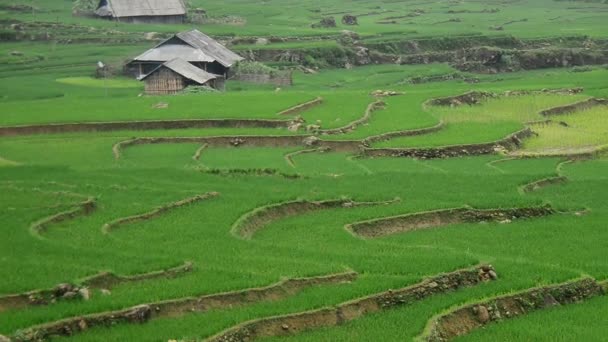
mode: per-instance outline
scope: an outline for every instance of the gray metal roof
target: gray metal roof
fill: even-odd
[[[166,45],[162,45],[155,48],[151,49],[136,57],[134,60],[139,61],[169,61],[176,58],[179,58],[189,62],[212,62],[216,59],[206,54],[201,50],[188,45],[176,44],[168,44]]]
[[[96,12],[97,15],[104,16],[110,16],[118,18],[123,17],[148,16],[159,16],[182,15],[186,15],[186,7],[182,0],[107,0],[107,6],[100,6]]]
[[[184,60],[179,58],[175,58],[163,64],[148,74],[141,78],[142,81],[147,78],[158,70],[164,67],[169,69],[186,78],[198,83],[202,85],[206,83],[211,80],[215,79],[222,76],[209,73],[201,69],[194,66],[188,62]]]
[[[243,60],[243,58],[225,47],[213,39],[199,31],[195,29],[193,30],[179,33],[175,36],[189,45],[202,51],[207,55],[212,57],[221,64],[226,67],[230,67],[237,62]]]

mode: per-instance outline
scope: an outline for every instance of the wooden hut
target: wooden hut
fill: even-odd
[[[182,59],[176,58],[161,65],[140,79],[145,82],[145,93],[151,95],[160,95],[175,94],[189,86],[193,85],[202,86],[208,86],[215,89],[223,89],[224,85],[224,78],[219,75],[212,74],[194,66],[188,62]]]
[[[187,13],[186,7],[183,0],[100,0],[98,7],[95,13],[97,16],[108,19],[132,23],[162,23],[173,24],[185,22]]]
[[[228,78],[230,68],[239,61],[243,60],[243,58],[208,36],[197,30],[190,30],[192,31],[181,32],[162,42],[155,47],[138,56],[128,63],[126,67],[128,72],[138,77],[146,75],[159,66],[166,62],[176,58],[180,58],[205,71]]]

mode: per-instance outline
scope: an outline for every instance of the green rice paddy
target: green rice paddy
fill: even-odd
[[[602,105],[551,118],[552,123],[529,123],[545,119],[539,111],[595,97],[608,97],[608,69],[598,65],[583,73],[563,68],[499,74],[462,74],[480,79],[477,84],[458,80],[412,84],[411,77],[459,73],[447,64],[409,65],[373,65],[344,69],[322,69],[312,75],[296,70],[293,86],[280,88],[228,81],[226,92],[154,97],[144,95],[141,83],[119,77],[103,80],[91,78],[98,59],[119,63],[153,43],[94,43],[107,30],[117,30],[127,38],[150,32],[175,32],[188,25],[130,25],[70,16],[70,1],[32,1],[35,12],[0,11],[0,18],[42,22],[77,23],[90,29],[82,36],[92,41],[70,43],[30,41],[0,43],[0,127],[58,123],[201,119],[294,119],[277,113],[321,96],[323,102],[298,114],[306,123],[296,132],[283,128],[236,128],[129,130],[10,136],[0,138],[0,296],[50,288],[106,271],[122,275],[138,275],[193,262],[193,271],[174,278],[159,278],[120,284],[106,293],[93,289],[90,300],[74,300],[0,311],[0,335],[17,336],[26,328],[62,319],[128,308],[140,304],[263,287],[291,278],[320,276],[352,270],[359,276],[350,283],[312,286],[286,298],[150,320],[144,324],[123,324],[91,328],[69,337],[55,337],[52,341],[198,341],[246,321],[327,307],[388,290],[406,287],[434,275],[484,263],[493,264],[499,280],[421,300],[409,305],[368,315],[340,326],[314,329],[286,337],[268,337],[264,341],[409,341],[418,338],[432,317],[458,306],[538,286],[551,285],[589,275],[600,281],[608,279],[607,245],[608,199],[608,157],[600,152],[593,155],[554,157],[553,152],[578,152],[608,145],[608,107]],[[213,1],[195,0],[193,5],[204,8],[215,17],[236,15],[247,19],[243,25],[205,24],[198,28],[218,36],[290,36],[306,38],[295,43],[273,43],[264,48],[316,48],[325,46],[312,38],[352,29],[369,39],[479,34],[488,35],[508,34],[522,38],[582,35],[605,38],[605,18],[608,6],[600,2],[557,1],[426,3],[422,2],[270,1],[255,3],[242,0]],[[493,142],[529,126],[535,133],[512,152],[535,153],[535,158],[520,158],[510,152],[442,159],[364,158],[356,152],[325,151],[303,146],[206,146],[196,143],[143,144],[124,148],[118,160],[111,149],[116,143],[137,137],[308,136],[305,125],[320,125],[322,130],[342,127],[362,118],[369,104],[381,100],[385,105],[348,133],[317,136],[326,141],[361,140],[383,134],[445,125],[436,132],[375,142],[370,147],[424,148]],[[460,341],[603,341],[607,335],[605,296],[581,303],[542,310],[480,329],[456,339]],[[514,220],[506,223],[484,222],[454,224],[373,239],[360,239],[344,229],[353,222],[463,206],[485,209],[551,205],[559,213],[546,217]],[[319,201],[344,198],[360,202],[401,200],[392,204],[318,210],[272,220],[247,241],[230,234],[235,221],[256,208],[297,200]],[[117,219],[141,214],[183,199],[215,190],[220,196],[180,207],[104,234],[102,225]],[[71,209],[90,196],[96,200],[94,212],[50,225],[41,235],[31,234],[32,223]],[[462,94],[475,89],[498,94],[475,105],[449,106],[429,105],[431,99]],[[360,26],[313,30],[310,24],[331,13],[358,13]],[[504,97],[506,91],[572,88],[583,87],[582,94],[560,95],[535,92]],[[563,175],[568,181],[525,193],[519,189],[528,183]],[[374,90],[393,90],[402,95],[375,98]],[[525,18],[497,32],[488,27]],[[422,15],[404,17],[417,7]],[[58,36],[71,34],[55,27]],[[461,20],[435,24],[454,17]]]

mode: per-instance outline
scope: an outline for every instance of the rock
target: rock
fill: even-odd
[[[87,288],[82,288],[78,290],[78,294],[82,297],[83,300],[88,301],[90,298],[90,290]]]
[[[342,18],[342,24],[347,25],[358,25],[358,20],[356,16],[350,15],[344,15]]]
[[[288,126],[288,130],[292,132],[296,132],[302,127],[302,123],[293,123]]]
[[[111,295],[111,291],[107,289],[101,289],[100,291],[102,295],[107,296]]]
[[[342,204],[342,207],[346,208],[350,208],[354,207],[354,203],[352,202],[346,202]]]
[[[548,294],[544,297],[543,302],[543,307],[547,307],[556,306],[560,305],[560,304],[552,295]]]
[[[14,50],[15,51],[11,51],[10,54],[12,56],[23,56],[24,54],[23,52]]]
[[[78,326],[82,332],[83,331],[85,330],[89,327],[88,326],[87,322],[83,319],[78,322]]]
[[[157,40],[160,38],[159,35],[159,33],[155,32],[147,32],[145,33],[144,34],[144,39],[148,41]]]
[[[75,298],[78,297],[78,292],[70,291],[68,291],[61,296],[63,299],[70,300]]]
[[[270,43],[268,39],[266,38],[257,38],[255,42],[256,45],[268,45]]]
[[[304,145],[309,147],[311,146],[315,146],[319,144],[321,140],[317,137],[313,136],[311,136],[304,139],[303,142]]]
[[[481,306],[481,305],[476,307],[477,314],[477,318],[480,323],[485,323],[489,321],[490,319],[490,315],[487,308],[485,306]]]
[[[488,275],[489,275],[491,279],[496,280],[497,278],[497,274],[494,270],[490,270],[488,273]]]
[[[320,125],[315,125],[311,124],[306,126],[306,131],[309,132],[318,132],[320,129],[321,128]]]
[[[435,288],[439,286],[440,285],[436,282],[432,282],[428,284],[428,287],[432,289],[433,288]]]
[[[501,224],[508,224],[512,222],[513,221],[509,219],[505,219],[498,222]]]
[[[12,342],[10,341],[12,340],[7,337],[3,335],[0,335],[0,342]]]
[[[56,286],[53,290],[53,292],[56,297],[60,297],[69,292],[73,292],[74,288],[74,286],[70,284],[66,283],[63,283]]]
[[[288,330],[289,329],[289,325],[285,324],[284,324],[280,327],[284,330]]]
[[[141,323],[145,322],[151,317],[151,313],[152,311],[149,305],[142,305],[134,308],[130,311],[124,314],[124,317],[129,321],[133,323]]]

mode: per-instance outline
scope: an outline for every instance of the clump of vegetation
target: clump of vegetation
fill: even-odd
[[[244,61],[237,64],[237,66],[233,69],[236,74],[248,74],[265,75],[269,75],[273,76],[279,73],[279,70],[271,67],[263,63],[252,61]]]
[[[94,14],[95,10],[96,10],[99,3],[99,1],[95,0],[74,0],[72,8],[72,13],[75,15],[90,15]]]
[[[183,90],[179,93],[185,95],[190,94],[211,93],[216,93],[220,91],[218,90],[208,86],[188,86]]]

